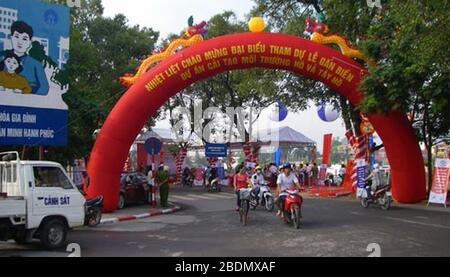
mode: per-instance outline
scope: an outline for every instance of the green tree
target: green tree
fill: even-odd
[[[294,111],[304,110],[308,108],[308,103],[312,100],[317,104],[323,102],[330,102],[335,106],[341,110],[343,119],[347,130],[352,129],[356,134],[360,134],[359,128],[360,120],[358,108],[352,106],[349,101],[324,85],[314,80],[288,72],[284,72],[283,80],[285,85],[284,89],[288,91],[286,104],[288,104],[290,109]],[[304,36],[306,18],[319,18],[323,19],[323,14],[317,14],[317,9],[323,10],[322,1],[276,0],[254,0],[256,5],[252,12],[253,15],[264,16],[267,20],[269,25],[275,31],[300,36]],[[355,37],[356,31],[350,27],[346,27],[347,31],[353,30],[349,37]],[[332,31],[337,31],[345,34],[345,30],[339,29],[335,29],[333,24]],[[346,21],[341,20],[343,27]],[[324,11],[328,15],[328,8]],[[356,26],[356,23],[349,24]],[[350,5],[353,2],[348,1]]]
[[[370,112],[384,112],[391,109],[395,109],[410,113],[420,141],[424,143],[427,152],[428,180],[430,185],[432,178],[432,154],[431,150],[434,144],[450,137],[450,92],[449,88],[450,80],[450,59],[449,55],[450,35],[450,6],[449,1],[403,1],[393,0],[386,2],[378,17],[367,30],[367,39],[362,42],[363,49],[370,55],[379,61],[378,66],[370,70],[370,74],[363,80],[362,87],[366,97],[360,108]]]
[[[262,110],[279,99],[288,98],[288,93],[284,90],[285,84],[279,82],[283,75],[279,72],[274,70],[258,69],[244,70],[228,71],[218,75],[199,82],[186,89],[173,98],[165,105],[164,110],[172,113],[173,109],[180,106],[188,108],[193,116],[194,104],[201,100],[203,109],[210,107],[217,107],[225,114],[227,107],[241,107],[247,110],[252,108],[253,115],[253,119],[247,118],[244,121],[256,121]],[[247,24],[244,22],[239,22],[233,12],[226,12],[213,16],[208,22],[208,34],[206,39],[232,33],[243,32],[247,30]],[[201,120],[202,129],[212,121],[216,122],[217,118],[212,118],[208,120]],[[247,143],[250,139],[250,134],[248,128],[246,128],[244,138],[240,138]],[[236,115],[231,122],[236,126],[239,119]],[[194,128],[194,121],[189,131],[196,131]],[[197,133],[198,137],[202,137],[201,134]],[[172,121],[172,126],[176,122]]]
[[[277,27],[278,31],[300,34],[298,26],[302,21],[302,17],[309,16],[314,10],[311,3],[319,4],[326,14],[326,23],[333,33],[339,33],[346,37],[352,44],[361,48],[363,52],[378,61],[378,66],[371,68],[360,86],[366,97],[360,106],[355,108],[367,112],[385,112],[394,109],[412,113],[413,125],[416,127],[419,141],[423,142],[428,152],[427,164],[429,168],[428,178],[431,182],[432,164],[431,148],[435,143],[449,138],[450,118],[449,100],[450,96],[449,84],[450,72],[448,49],[450,42],[450,10],[449,1],[412,1],[390,0],[382,1],[382,9],[368,7],[367,1],[337,1],[333,0],[313,1],[283,0],[255,0],[256,6],[255,13],[261,13],[269,18],[272,25]],[[350,122],[355,126],[359,125],[353,108],[346,111],[344,106],[344,119],[347,127]],[[341,107],[346,103],[339,99]]]
[[[335,164],[340,164],[345,163],[345,162],[349,157],[349,153],[348,144],[344,142],[345,141],[338,137],[334,138],[333,137],[330,157],[330,162],[332,165]]]

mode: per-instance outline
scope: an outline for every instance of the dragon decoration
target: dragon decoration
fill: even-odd
[[[188,20],[188,26],[185,31],[185,35],[182,37],[174,40],[163,50],[154,52],[145,58],[138,67],[137,71],[134,75],[129,73],[119,78],[120,83],[125,87],[129,87],[136,83],[140,78],[144,74],[151,68],[158,63],[174,54],[181,48],[186,48],[203,41],[205,36],[207,33],[207,23],[204,21],[198,24],[193,24],[194,20],[192,16]]]
[[[358,49],[351,47],[346,39],[341,36],[334,34],[329,34],[329,29],[327,25],[321,22],[309,18],[305,20],[306,24],[305,32],[309,35],[311,40],[317,43],[326,45],[327,44],[334,44],[338,45],[343,55],[351,58],[355,58],[363,61],[367,63],[369,67],[374,67],[377,63],[372,59],[365,55]]]

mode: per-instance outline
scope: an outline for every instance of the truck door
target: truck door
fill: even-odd
[[[40,218],[50,215],[61,215],[66,217],[70,226],[83,224],[84,220],[84,206],[85,200],[83,196],[70,181],[61,168],[54,166],[33,166],[34,183],[32,200],[33,210],[33,216]]]

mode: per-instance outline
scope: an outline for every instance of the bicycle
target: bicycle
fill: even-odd
[[[248,213],[250,205],[250,197],[251,189],[249,188],[239,189],[240,205],[239,214],[240,218],[240,222],[245,226],[247,225],[248,219]]]

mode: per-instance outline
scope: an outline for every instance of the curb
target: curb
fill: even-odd
[[[178,211],[182,208],[181,207],[174,205],[174,207],[172,208],[165,209],[152,212],[134,215],[123,215],[112,218],[102,219],[100,223],[101,224],[111,224],[124,221],[128,221],[156,216],[160,215],[173,213]]]

